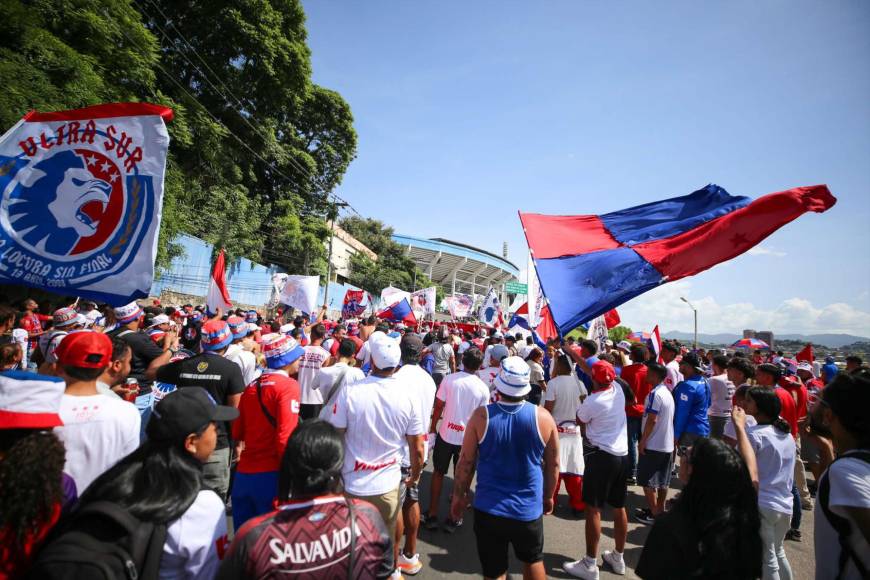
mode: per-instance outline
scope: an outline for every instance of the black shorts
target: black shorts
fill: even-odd
[[[461,445],[450,444],[443,440],[440,435],[437,435],[433,453],[433,470],[442,475],[446,475],[449,469],[451,459],[453,460],[454,470],[458,461],[461,449]]]
[[[497,516],[475,509],[474,514],[474,525],[478,554],[483,570],[483,576],[490,578],[496,578],[506,573],[508,566],[508,544],[512,545],[516,558],[524,563],[530,564],[543,560],[543,545],[544,541],[542,517],[528,522]]]
[[[640,486],[648,488],[659,489],[668,488],[670,483],[672,471],[672,461],[673,453],[650,450],[645,450],[639,458],[637,469],[637,481]]]
[[[627,484],[626,479],[628,471],[627,456],[616,456],[598,448],[592,448],[584,446],[585,469],[583,479],[582,500],[591,507],[602,508],[607,504],[614,508],[624,508],[627,492]]]

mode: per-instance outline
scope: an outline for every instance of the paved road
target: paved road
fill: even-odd
[[[414,579],[480,577],[480,570],[472,527],[473,514],[469,513],[464,526],[451,535],[441,530],[435,531],[420,530],[418,548],[424,568]],[[545,517],[545,564],[548,578],[572,578],[560,568],[565,561],[579,559],[585,548],[583,517],[574,518],[571,514],[563,488],[554,515]],[[802,523],[803,543],[786,541],[786,551],[796,580],[811,580],[814,574],[813,525],[813,512],[804,511]],[[633,573],[649,528],[630,520],[625,558],[629,569],[625,577],[612,574],[602,567],[601,578],[638,578]],[[603,537],[599,547],[601,551],[614,548],[612,519],[606,513],[602,524]],[[634,486],[629,489],[628,507],[631,513],[634,509],[645,505],[641,488]],[[420,493],[421,505],[429,506],[429,467],[422,477]],[[511,556],[510,577],[521,578],[521,565]],[[441,514],[443,519],[447,512],[446,498],[442,498]],[[452,480],[448,477],[445,482],[444,496],[452,487]]]

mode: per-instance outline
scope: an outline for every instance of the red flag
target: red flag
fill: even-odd
[[[811,363],[815,360],[812,344],[807,344],[802,350],[795,355],[795,359],[798,361],[803,361]]]
[[[650,337],[657,362],[661,362],[661,357],[662,343],[659,328],[657,324],[651,333]]]
[[[535,331],[541,341],[545,342],[558,337],[558,333],[549,306],[544,306],[541,311],[541,321]]]
[[[605,313],[604,316],[605,322],[607,329],[613,328],[619,325],[621,321],[620,317],[616,309],[614,308]]]
[[[225,272],[225,254],[222,248],[213,267],[211,276],[207,298],[207,307],[210,313],[216,313],[218,307],[226,311],[232,307],[228,290],[226,285]]]

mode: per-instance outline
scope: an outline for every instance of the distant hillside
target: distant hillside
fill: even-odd
[[[810,335],[794,334],[775,335],[775,340],[791,340],[825,346],[831,348],[839,348],[857,342],[870,341],[870,338],[846,334],[814,334]],[[725,333],[715,334],[709,334],[699,333],[699,342],[706,344],[729,345],[740,339],[742,335]],[[682,342],[691,342],[694,334],[690,332],[672,331],[664,334],[665,339],[676,339]]]

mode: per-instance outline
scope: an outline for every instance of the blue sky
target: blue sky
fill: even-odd
[[[624,321],[640,330],[659,322],[664,330],[690,330],[691,310],[678,299],[683,294],[699,307],[702,333],[771,327],[778,332],[842,331],[870,336],[870,31],[870,3],[864,1],[666,2],[355,2],[311,0],[305,2],[315,82],[340,92],[352,107],[359,136],[359,151],[338,192],[364,215],[380,219],[404,234],[453,239],[499,253],[507,240],[510,259],[523,269],[528,253],[516,211],[564,214],[596,214],[688,193],[713,181],[735,195],[758,196],[796,186],[827,183],[839,202],[826,214],[807,214],[766,239],[760,248],[692,278],[659,288],[621,307]]]

